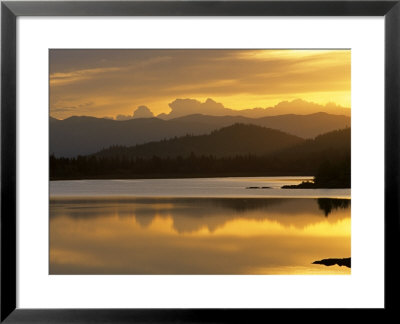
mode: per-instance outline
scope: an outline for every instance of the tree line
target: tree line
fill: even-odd
[[[53,155],[50,156],[50,180],[65,179],[127,178],[186,177],[229,176],[264,176],[287,175],[316,175],[320,172],[319,176],[322,180],[325,174],[329,177],[341,177],[337,174],[349,172],[350,160],[350,154],[345,152],[325,151],[311,153],[306,156],[294,155],[289,157],[286,153],[284,157],[274,156],[240,155],[225,157],[216,157],[212,155],[197,155],[193,153],[188,156],[169,157],[135,158],[86,156],[79,156],[75,158],[58,158]],[[342,166],[349,166],[344,169],[340,167],[331,167],[337,165],[339,160]],[[321,174],[321,169],[325,164],[325,169]]]

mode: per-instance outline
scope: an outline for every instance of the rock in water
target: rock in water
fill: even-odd
[[[334,265],[345,266],[349,268],[351,268],[351,258],[345,258],[339,259],[335,258],[332,258],[328,259],[323,259],[318,261],[314,261],[313,264],[322,264],[326,266],[330,266]]]

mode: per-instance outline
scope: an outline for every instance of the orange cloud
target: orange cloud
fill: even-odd
[[[50,50],[50,111],[55,117],[64,118],[74,115],[106,116],[129,115],[135,107],[142,105],[149,106],[155,115],[171,111],[167,104],[178,98],[195,98],[199,100],[205,100],[210,97],[232,109],[238,109],[273,106],[281,101],[298,98],[323,104],[331,102],[350,107],[351,89],[351,50],[184,50],[136,50]],[[69,111],[66,107],[78,107],[86,102],[92,102],[92,105]]]

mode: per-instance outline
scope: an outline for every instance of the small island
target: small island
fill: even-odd
[[[332,258],[328,259],[324,259],[317,261],[315,261],[311,264],[321,264],[326,266],[330,266],[334,265],[343,266],[350,268],[351,268],[351,258],[344,258],[340,259],[336,258]]]
[[[251,187],[246,187],[246,189],[271,189],[271,187],[267,186],[261,186],[263,187],[255,186],[249,186]]]

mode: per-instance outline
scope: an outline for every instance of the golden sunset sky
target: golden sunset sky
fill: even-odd
[[[145,105],[156,115],[170,112],[168,104],[179,98],[191,98],[203,102],[209,97],[227,107],[236,110],[259,107],[264,108],[273,106],[282,101],[300,99],[321,104],[332,102],[350,109],[351,103],[351,50],[152,50],[60,50],[50,50],[50,116],[62,119],[75,115],[82,115],[100,117],[115,117],[119,115],[132,115],[138,106]]]

